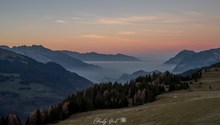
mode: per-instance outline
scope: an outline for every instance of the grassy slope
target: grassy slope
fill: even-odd
[[[183,91],[168,93],[158,96],[157,101],[152,103],[140,106],[120,109],[100,110],[89,112],[82,113],[73,115],[69,118],[56,124],[57,125],[92,125],[95,118],[107,119],[114,118],[114,119],[124,117],[127,119],[126,125],[219,125],[220,123],[220,70],[216,71],[207,72],[203,75],[202,79],[198,82],[191,85],[190,84],[192,92],[187,91]],[[209,90],[209,85],[213,86],[211,90]],[[202,85],[198,84],[202,81]],[[119,125],[124,123],[118,123]]]

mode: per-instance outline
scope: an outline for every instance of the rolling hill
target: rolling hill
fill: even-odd
[[[62,100],[67,96],[75,92],[86,88],[92,85],[92,82],[74,73],[68,71],[58,64],[51,62],[46,63],[46,64],[38,62],[28,57],[6,50],[0,48],[0,108],[0,115],[6,115],[10,113],[13,113],[24,119],[34,110],[39,107],[48,107],[49,105],[56,104]]]
[[[94,125],[94,121],[98,118],[101,120],[106,120],[108,124],[111,119],[115,120],[120,118],[125,118],[126,122],[125,123],[118,121],[116,125],[174,125],[214,125],[220,125],[220,115],[219,117],[220,110],[219,106],[220,100],[220,91],[208,91],[194,92],[182,91],[180,92],[174,92],[162,95],[157,97],[158,101],[148,104],[140,106],[130,108],[116,109],[104,110],[100,110],[73,115],[69,118],[53,125],[71,125],[75,124],[80,125]]]
[[[99,110],[72,115],[71,117],[63,121],[61,121],[53,125],[70,125],[74,124],[81,125],[86,125],[101,124],[106,122],[106,124],[112,123],[112,120],[119,120],[114,124],[119,125],[124,125],[122,124],[131,125],[178,125],[220,125],[220,109],[219,105],[220,101],[220,65],[214,65],[210,68],[206,68],[208,69],[203,73],[202,78],[197,81],[199,82],[191,81],[189,85],[191,90],[187,90],[172,92],[160,95],[156,98],[158,99],[152,103],[147,104],[140,106],[127,108],[117,109]]]

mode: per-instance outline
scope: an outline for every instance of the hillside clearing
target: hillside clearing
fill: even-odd
[[[114,118],[112,119],[122,118],[122,117],[127,119],[126,125],[135,125],[133,124],[140,125],[178,125],[176,124],[183,125],[219,125],[220,123],[220,91],[214,91],[192,92],[183,91],[179,92],[175,92],[158,96],[158,100],[152,103],[140,106],[128,108],[107,110],[100,110],[82,113],[77,114],[73,115],[69,118],[56,124],[57,125],[92,125],[94,120],[97,118],[103,119],[101,120],[108,119]],[[118,122],[117,125],[123,124]]]
[[[99,125],[105,125],[110,124],[109,120],[113,119],[115,120],[119,118],[126,118],[126,123],[119,122],[115,123],[110,123],[112,124],[123,125],[121,124],[128,125],[219,125],[220,123],[220,105],[219,107],[220,101],[220,71],[210,71],[203,74],[202,79],[190,85],[192,92],[188,91],[189,90],[162,94],[162,95],[158,96],[156,101],[152,103],[146,104],[141,106],[118,109],[99,110],[88,112],[76,114],[63,121],[56,123],[56,125],[91,125],[95,124]],[[106,119],[106,123],[98,123],[93,121],[98,118],[102,121]],[[209,86],[212,86],[212,89],[210,91]],[[198,84],[201,82],[203,84]]]

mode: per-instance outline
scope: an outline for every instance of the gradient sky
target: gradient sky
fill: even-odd
[[[175,53],[183,49],[201,50],[220,47],[220,0],[0,0],[0,44],[5,44],[10,46],[17,45],[25,45],[40,44],[52,49],[66,49],[81,52],[89,52],[94,51],[104,53],[122,53],[134,55],[140,55],[164,53]]]

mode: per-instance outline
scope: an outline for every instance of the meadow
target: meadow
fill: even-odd
[[[152,103],[146,104],[141,106],[118,109],[99,110],[88,112],[76,114],[63,121],[57,123],[54,125],[91,125],[95,124],[99,125],[115,124],[120,125],[124,124],[125,125],[182,125],[220,125],[220,105],[219,107],[220,101],[220,70],[209,71],[204,73],[201,79],[198,80],[198,82],[193,81],[190,85],[190,90],[179,91],[168,93],[170,92],[158,96],[156,101]],[[116,123],[111,122],[112,120],[116,120],[119,119]],[[99,118],[99,122],[95,121]],[[127,121],[119,121],[122,119]]]

